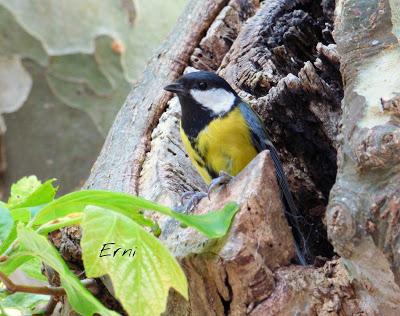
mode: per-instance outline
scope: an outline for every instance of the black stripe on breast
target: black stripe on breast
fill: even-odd
[[[195,158],[196,164],[197,162],[199,166],[207,170],[207,171],[211,178],[215,178],[219,176],[218,175],[219,172],[214,170],[209,163],[208,164],[205,157],[207,156],[208,148],[206,147],[204,148],[204,152],[202,152],[198,149],[197,142],[197,138],[193,139],[194,138],[189,138],[191,145],[194,150],[200,158],[201,160]]]

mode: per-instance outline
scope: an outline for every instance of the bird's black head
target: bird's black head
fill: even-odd
[[[216,74],[212,72],[206,71],[195,71],[184,75],[178,79],[175,83],[169,85],[164,88],[165,90],[176,93],[179,96],[189,95],[192,91],[207,91],[209,92],[213,90],[221,89],[225,91],[230,92],[236,95],[235,91],[231,87],[225,80]]]
[[[196,136],[198,132],[215,117],[223,115],[231,110],[233,106],[237,103],[238,97],[236,93],[228,83],[224,79],[212,72],[204,71],[197,71],[186,74],[179,78],[176,82],[165,87],[165,90],[176,93],[180,101],[182,112],[182,125],[186,133]]]

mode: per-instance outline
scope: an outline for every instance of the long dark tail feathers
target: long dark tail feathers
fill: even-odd
[[[283,198],[285,206],[285,214],[289,224],[291,226],[295,241],[295,248],[297,260],[299,264],[304,265],[311,264],[312,258],[306,239],[302,230],[303,225],[299,222],[303,221],[303,224],[305,224],[305,220],[304,216],[300,213],[296,206],[288,184],[286,176],[284,172],[279,158],[276,150],[272,145],[269,149],[271,157],[273,161],[275,166],[278,183],[283,194]]]
[[[305,266],[307,265],[307,261],[305,256],[299,246],[297,242],[295,242],[295,249],[296,257],[298,264],[303,265],[301,266]]]

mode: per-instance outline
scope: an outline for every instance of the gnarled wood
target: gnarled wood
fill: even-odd
[[[368,314],[395,315],[400,313],[400,242],[400,225],[399,221],[400,207],[400,122],[394,112],[382,110],[382,100],[389,100],[396,97],[400,92],[400,78],[398,67],[400,60],[400,6],[398,1],[383,1],[373,0],[365,1],[343,0],[337,2],[337,14],[335,35],[341,60],[342,75],[346,84],[343,105],[342,131],[337,181],[332,191],[327,215],[328,231],[336,250],[343,258],[352,278],[357,280],[357,289]]]

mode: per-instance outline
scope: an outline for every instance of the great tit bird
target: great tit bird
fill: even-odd
[[[295,238],[301,245],[296,245],[296,253],[300,264],[307,264],[307,248],[299,227],[300,214],[296,207],[285,175],[276,150],[269,137],[262,121],[258,115],[247,103],[242,100],[228,83],[224,79],[212,72],[204,71],[196,71],[184,75],[174,82],[163,89],[177,94],[181,107],[181,115],[180,133],[185,149],[191,161],[206,183],[214,185],[213,180],[218,178],[221,173],[224,178],[228,175],[235,176],[260,152],[268,149],[275,166],[278,183],[282,191],[286,208],[287,218],[292,227]]]

